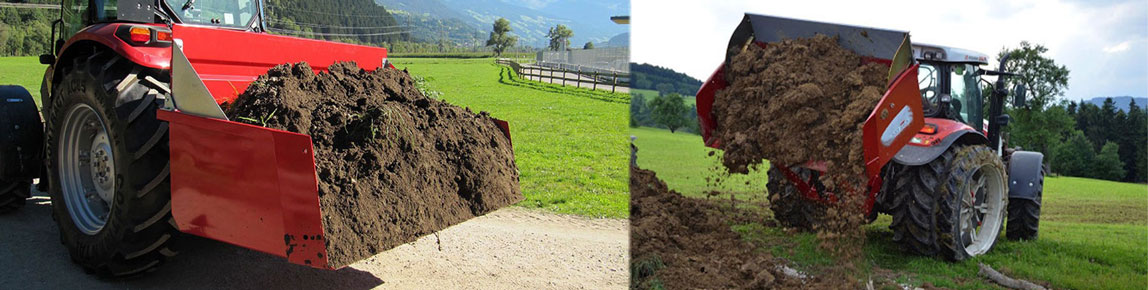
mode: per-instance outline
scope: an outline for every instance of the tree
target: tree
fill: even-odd
[[[509,35],[507,34],[512,31],[512,29],[508,20],[504,18],[500,18],[494,22],[492,31],[489,38],[486,43],[486,46],[492,46],[496,56],[500,56],[507,48],[515,46],[517,43],[518,37]]]
[[[1095,154],[1089,141],[1081,131],[1075,130],[1065,142],[1058,144],[1052,157],[1056,166],[1051,169],[1058,174],[1070,176],[1085,177],[1089,175],[1089,169]]]
[[[1124,165],[1120,160],[1118,153],[1120,147],[1114,142],[1107,142],[1093,161],[1092,166],[1092,177],[1101,179],[1117,181],[1122,179],[1125,176]]]
[[[548,48],[551,50],[558,51],[564,50],[569,47],[570,43],[570,39],[573,35],[573,31],[566,26],[561,24],[559,24],[554,27],[550,28],[547,36],[550,40]]]
[[[650,109],[647,101],[642,94],[633,93],[631,98],[630,109],[630,127],[648,126],[653,125]]]
[[[1059,65],[1044,55],[1049,50],[1042,45],[1022,41],[1017,48],[1012,49],[1004,48],[998,55],[998,61],[1008,55],[1009,59],[1005,64],[1005,71],[1020,74],[1019,76],[1005,77],[1006,88],[1012,88],[1019,84],[1024,85],[1028,90],[1026,107],[1018,108],[1010,108],[1006,111],[1012,118],[1012,123],[1003,129],[1010,135],[1010,145],[1017,145],[1028,150],[1038,151],[1048,155],[1053,152],[1054,146],[1070,134],[1075,125],[1066,108],[1070,105],[1057,99],[1062,96],[1068,85],[1069,71],[1065,66]],[[1011,107],[1010,101],[1005,105]]]
[[[1033,44],[1023,40],[1016,49],[1003,49],[998,56],[998,61],[1005,55],[1010,55],[1009,61],[1005,64],[1006,72],[1017,73],[1021,76],[1006,77],[1006,87],[1011,88],[1018,84],[1024,84],[1028,90],[1028,105],[1036,109],[1042,109],[1047,105],[1053,104],[1059,96],[1062,96],[1068,85],[1070,71],[1064,66],[1056,64],[1054,60],[1043,55],[1049,50],[1041,44]]]
[[[657,97],[651,102],[650,106],[652,110],[652,118],[656,123],[666,127],[673,133],[678,129],[686,126],[688,121],[685,115],[689,108],[686,107],[683,98],[679,95],[675,93]]]
[[[675,86],[671,83],[662,83],[655,85],[656,89],[659,93],[659,95],[663,95],[674,94],[675,92]]]
[[[1126,181],[1137,182],[1143,182],[1148,181],[1148,161],[1145,157],[1148,152],[1148,117],[1143,109],[1138,106],[1133,99],[1127,115],[1126,124],[1122,125],[1119,130],[1127,130],[1125,142],[1120,145],[1123,150],[1126,146],[1131,149],[1130,158],[1122,156],[1121,160],[1125,163],[1125,168],[1127,172],[1127,176]]]
[[[583,47],[583,49],[589,50],[590,49],[594,49],[595,47],[593,43],[594,42],[587,42]]]

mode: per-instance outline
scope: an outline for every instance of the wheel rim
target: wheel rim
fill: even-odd
[[[115,195],[115,158],[108,133],[106,122],[92,107],[85,104],[79,104],[69,110],[62,125],[62,133],[58,148],[60,185],[68,212],[76,227],[85,234],[94,235],[104,228],[111,211]]]
[[[961,194],[960,220],[961,238],[964,242],[966,252],[972,257],[987,252],[994,242],[1002,226],[1003,214],[1005,208],[1004,181],[1000,169],[992,166],[984,166],[974,171],[973,177],[965,188],[968,194]]]

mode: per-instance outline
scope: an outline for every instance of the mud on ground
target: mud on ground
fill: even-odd
[[[341,63],[330,66],[327,71],[316,75],[306,63],[277,66],[258,78],[227,110],[228,117],[236,121],[309,135],[313,143],[329,263],[336,267],[349,264],[469,219],[522,200],[511,144],[486,113],[478,113],[423,96],[405,72],[389,69],[368,72],[351,63]]]
[[[778,267],[782,261],[765,252],[757,251],[754,245],[741,239],[740,235],[730,229],[730,215],[723,214],[718,206],[706,200],[683,197],[679,193],[669,190],[666,184],[657,178],[655,172],[632,167],[630,180],[631,200],[631,288],[650,289],[659,284],[667,289],[729,289],[800,288],[804,282],[786,276]]]

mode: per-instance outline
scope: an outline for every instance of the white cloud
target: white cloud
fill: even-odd
[[[746,12],[820,21],[910,31],[914,41],[971,49],[995,56],[1003,47],[1015,47],[1022,40],[1042,44],[1049,49],[1048,56],[1071,69],[1068,99],[1077,99],[1111,95],[1148,96],[1148,47],[1148,1],[1134,0],[1100,3],[1065,0],[970,0],[957,2],[898,0],[876,1],[778,1],[756,0],[705,1],[689,0],[632,0],[632,61],[665,66],[704,80],[721,62],[731,33]],[[1098,53],[1116,49],[1133,53]]]
[[[1116,45],[1103,48],[1103,51],[1107,53],[1113,53],[1128,51],[1131,45],[1131,41],[1125,41]]]

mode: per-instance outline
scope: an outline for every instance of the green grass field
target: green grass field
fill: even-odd
[[[998,288],[977,276],[977,263],[984,263],[1014,277],[1051,285],[1055,288],[1090,289],[1144,289],[1148,283],[1148,186],[1068,177],[1046,179],[1039,240],[1026,242],[1006,241],[1002,235],[991,253],[960,263],[952,263],[902,252],[899,246],[891,241],[892,232],[887,229],[891,219],[883,215],[874,223],[866,226],[868,239],[863,263],[895,271],[900,275],[899,281],[918,285],[926,282],[942,287],[961,289]],[[718,163],[714,157],[708,157],[699,135],[673,134],[661,129],[635,128],[630,132],[638,137],[639,165],[656,172],[672,188],[688,196],[704,197],[705,185],[698,177],[713,176],[711,169]],[[817,267],[833,266],[838,262],[816,247],[817,239],[811,234],[788,235],[782,230],[755,224],[733,225],[734,230],[776,255],[789,258],[802,268],[815,272]],[[756,173],[732,179],[758,181],[749,184],[730,182],[725,190],[739,195],[739,199],[765,196],[764,174]]]
[[[44,73],[47,67],[39,63],[38,57],[0,57],[0,85],[18,85],[22,86],[30,92],[38,105],[40,104],[40,87]]]
[[[391,59],[398,69],[408,68],[412,75],[425,77],[431,89],[442,93],[441,98],[453,104],[489,112],[492,116],[509,122],[520,176],[521,187],[526,197],[521,206],[595,217],[609,217],[620,218],[628,216],[627,125],[628,114],[627,95],[603,93],[511,79],[511,70],[495,64],[493,59]]]

